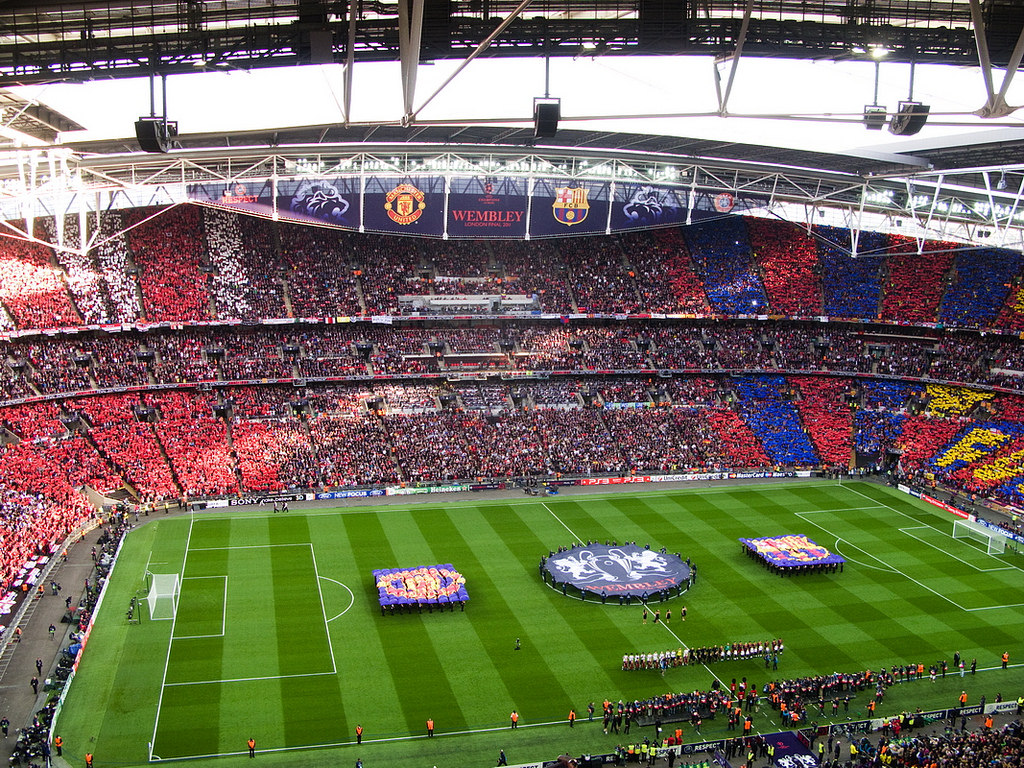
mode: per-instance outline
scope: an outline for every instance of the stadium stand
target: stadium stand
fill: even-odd
[[[1019,275],[1024,261],[1024,255],[1003,249],[960,250],[953,261],[953,278],[944,298],[939,315],[940,321],[962,326],[981,327],[992,325],[1003,306],[1010,291],[1010,285],[1015,276]]]
[[[127,487],[141,498],[222,496],[261,490],[333,487],[458,478],[663,471],[682,467],[845,466],[861,460],[919,473],[956,453],[960,461],[939,468],[946,483],[1019,498],[1018,476],[1004,469],[1015,456],[1016,426],[1024,422],[1024,398],[1014,394],[1024,371],[1024,353],[1013,337],[915,325],[956,316],[972,323],[1006,319],[1004,296],[1024,265],[1017,255],[999,252],[988,289],[970,251],[952,252],[951,244],[912,241],[860,233],[856,259],[843,254],[850,232],[818,227],[814,239],[782,221],[731,218],[690,227],[555,242],[444,243],[348,234],[186,206],[162,212],[152,207],[111,215],[137,225],[126,237],[110,237],[86,257],[76,254],[78,220],[63,221],[64,252],[8,244],[7,263],[44,271],[45,301],[33,303],[25,280],[5,284],[8,328],[115,320],[118,325],[68,334],[9,336],[0,368],[0,416],[8,434],[81,465],[69,486]],[[401,298],[508,291],[532,295],[552,318],[520,313],[473,321],[416,308]],[[875,318],[894,325],[710,318],[712,311],[743,315],[756,299],[761,311]],[[991,447],[975,455],[946,444],[977,422],[995,424]],[[366,312],[389,312],[388,323],[330,323]],[[137,326],[142,298],[149,319],[181,323]],[[702,317],[650,319],[654,311],[673,311]],[[501,448],[489,456],[473,456],[482,440]],[[599,310],[606,318],[569,318],[578,309]],[[42,219],[39,232],[57,234],[54,219]],[[146,392],[155,386],[186,388],[176,393]],[[547,377],[504,382],[509,374]],[[442,460],[424,448],[441,445]],[[47,403],[14,404],[43,396]]]
[[[771,312],[792,317],[810,317],[822,314],[822,297],[820,284],[817,248],[814,241],[803,229],[791,223],[751,218],[746,221],[751,247],[761,273]]]
[[[755,272],[745,226],[741,217],[732,217],[710,223],[695,225],[684,229],[684,235],[701,277],[713,311],[728,315],[755,314],[767,312],[769,307],[767,295],[759,277]]]
[[[860,231],[857,243],[857,256],[852,256],[853,238],[850,230],[820,226],[814,228],[814,235],[818,243],[823,285],[823,313],[829,317],[871,319],[878,317],[882,286],[880,277],[885,258],[884,253],[887,245],[885,235]]]

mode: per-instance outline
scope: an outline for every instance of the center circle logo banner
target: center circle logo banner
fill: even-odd
[[[592,544],[553,554],[547,558],[544,566],[555,584],[567,583],[581,590],[597,594],[642,596],[645,592],[649,596],[662,591],[674,588],[688,581],[691,575],[691,567],[677,555],[664,553],[630,544],[624,545],[608,545]]]

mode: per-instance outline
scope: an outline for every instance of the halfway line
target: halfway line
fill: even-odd
[[[553,516],[555,520],[559,522],[573,537],[574,541],[578,542],[582,544],[584,540],[572,531],[550,508],[546,503],[542,502],[542,506]]]

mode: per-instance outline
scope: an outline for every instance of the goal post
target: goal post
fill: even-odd
[[[178,574],[160,574],[148,573],[149,589],[146,598],[149,608],[149,615],[151,620],[170,620],[175,617],[180,591],[180,579]]]
[[[1006,537],[998,532],[972,521],[964,519],[956,519],[953,523],[953,529],[952,538],[957,539],[967,539],[976,541],[983,545],[987,554],[1000,554],[1005,553]]]

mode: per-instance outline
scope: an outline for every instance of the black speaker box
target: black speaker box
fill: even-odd
[[[177,135],[177,122],[164,122],[162,118],[143,118],[135,122],[135,132],[141,150],[156,153],[166,153],[170,147],[172,139]]]
[[[891,118],[889,128],[890,132],[895,135],[908,136],[917,134],[925,125],[930,110],[929,106],[915,102],[900,102],[898,112]]]
[[[535,138],[549,138],[555,136],[560,116],[560,104],[556,103],[537,103],[535,106],[534,116],[535,128]]]

